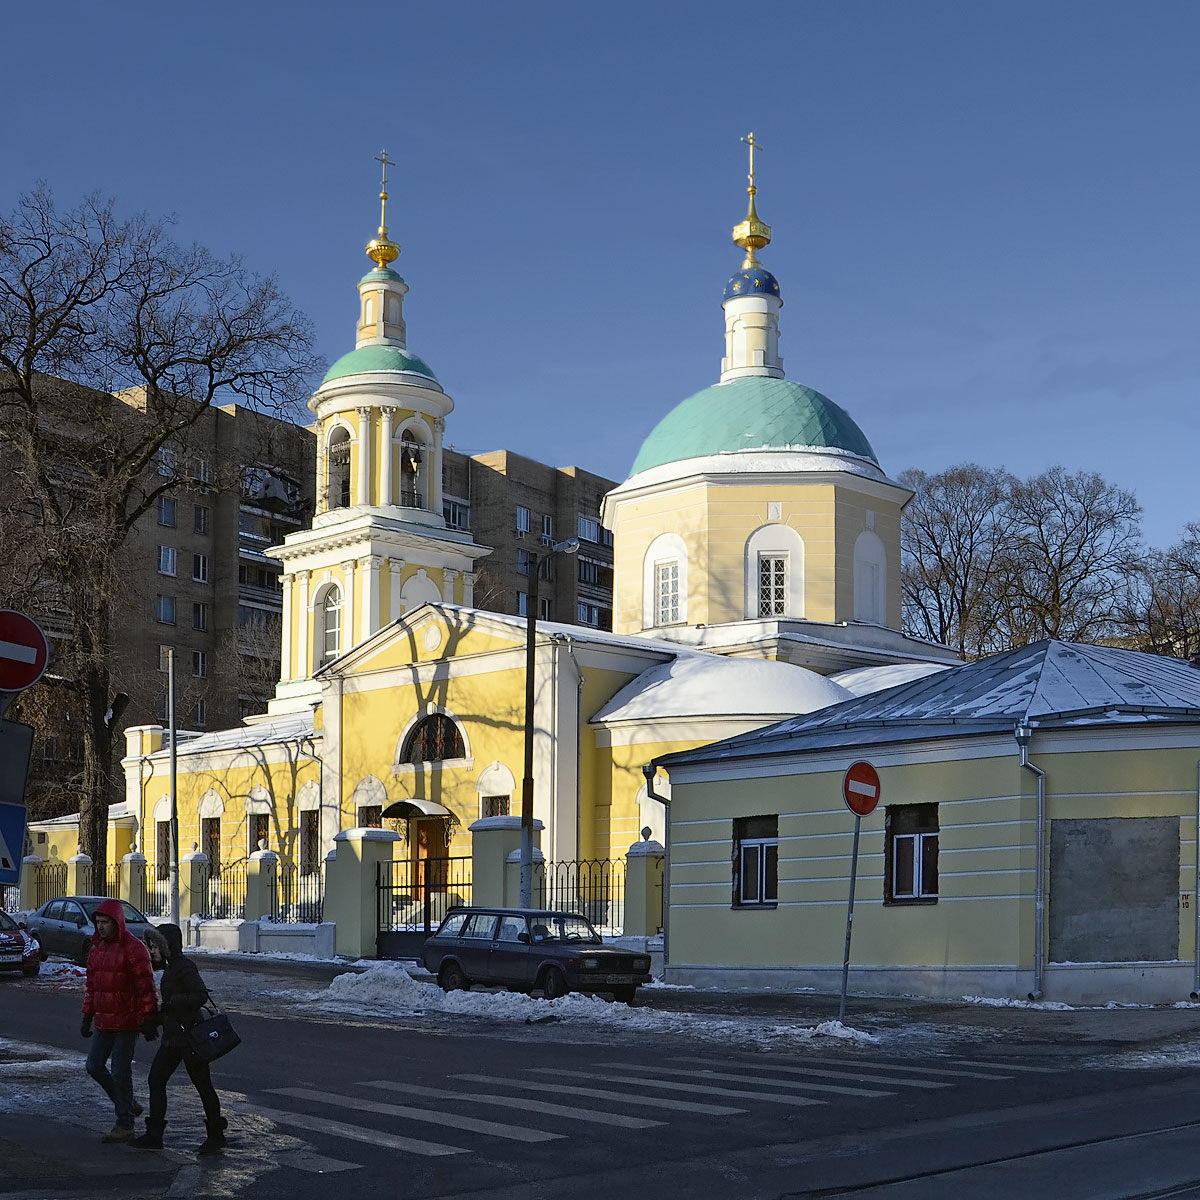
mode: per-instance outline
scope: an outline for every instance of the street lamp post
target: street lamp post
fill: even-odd
[[[526,633],[524,757],[524,773],[522,785],[519,890],[521,907],[527,908],[532,905],[534,795],[533,759],[534,755],[535,668],[536,629],[540,565],[543,557],[548,559],[557,553],[575,554],[581,545],[578,538],[570,538],[551,546],[545,556],[530,552],[528,565],[530,580],[527,596]]]

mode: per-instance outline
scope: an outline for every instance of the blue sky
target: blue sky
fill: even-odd
[[[361,250],[377,224],[378,151],[399,161],[390,181],[389,225],[408,284],[408,339],[456,401],[446,438],[466,452],[503,448],[623,479],[653,424],[679,401],[716,380],[722,349],[721,287],[741,260],[728,235],[745,210],[745,132],[761,138],[759,212],[776,234],[762,258],[782,283],[782,350],[789,377],[819,389],[852,413],[890,473],[973,460],[1027,474],[1054,465],[1095,470],[1139,495],[1148,542],[1166,546],[1200,513],[1194,486],[1200,368],[1199,4],[1184,0],[1151,3],[829,0],[739,6],[709,3],[410,3],[352,8],[313,2],[87,5],[71,1],[5,12],[7,118],[0,125],[0,209],[42,178],[65,204],[94,189],[114,196],[123,210],[177,214],[179,235],[273,272],[318,329],[319,348],[331,361],[352,346],[356,280],[369,265]]]

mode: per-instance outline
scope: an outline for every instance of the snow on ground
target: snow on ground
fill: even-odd
[[[1007,1008],[1015,1008],[1039,1011],[1074,1011],[1073,1006],[1062,1002],[1046,1001],[1035,1001],[1007,998],[998,998],[966,995],[961,998],[964,1003],[984,1007]],[[1115,1007],[1111,1005],[1106,1007]]]

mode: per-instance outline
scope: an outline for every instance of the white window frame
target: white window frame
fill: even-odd
[[[776,907],[778,903],[778,857],[779,835],[743,837],[736,833],[738,822],[761,818],[735,819],[734,849],[737,856],[737,891],[734,897],[734,906],[738,908],[751,908]],[[774,880],[774,893],[770,891],[772,876]]]
[[[207,602],[193,601],[192,628],[200,632],[208,632],[210,621],[209,606]]]
[[[208,583],[208,556],[205,554],[193,554],[192,578],[194,582]]]
[[[158,547],[159,553],[158,572],[166,576],[175,577],[177,573],[177,551],[175,547],[164,545]]]
[[[655,562],[653,568],[653,623],[655,627],[680,624],[682,608],[680,593],[681,567],[679,559],[669,559]]]
[[[193,533],[200,535],[207,535],[210,531],[211,509],[206,505],[194,504],[193,509]]]
[[[787,615],[790,571],[789,557],[784,551],[759,552],[757,559],[757,615],[761,618],[783,617]],[[764,566],[769,572],[769,576],[764,579]]]
[[[160,623],[171,625],[176,625],[176,599],[174,595],[158,594],[156,601],[156,620]],[[163,614],[169,611],[169,617]]]
[[[196,678],[207,678],[209,673],[208,668],[208,652],[204,650],[192,650],[192,675]]]
[[[529,533],[531,526],[531,513],[529,508],[525,506],[519,505],[516,506],[515,531],[518,536],[523,536]]]
[[[176,500],[172,497],[164,494],[157,497],[156,505],[157,523],[164,527],[173,528],[177,526],[176,507]]]

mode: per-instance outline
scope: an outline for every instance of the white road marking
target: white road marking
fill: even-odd
[[[751,1091],[701,1085],[699,1080],[693,1083],[679,1083],[642,1076],[631,1076],[613,1075],[596,1072],[562,1071],[552,1068],[535,1068],[536,1071],[549,1074],[591,1078],[608,1082],[631,1083],[665,1090],[678,1091],[709,1096],[737,1098],[800,1107],[824,1103],[824,1101],[797,1096],[766,1092],[762,1090]],[[894,1093],[842,1088],[831,1085],[809,1084],[806,1088],[813,1090],[872,1097],[888,1096]],[[665,1072],[694,1077],[700,1073],[681,1071]],[[756,1077],[738,1077],[747,1078],[756,1083],[760,1082]]]
[[[431,1157],[443,1156],[468,1152],[465,1148],[449,1146],[403,1137],[376,1130],[334,1121],[327,1118],[280,1110],[245,1102],[237,1102],[229,1106],[235,1111],[263,1116],[277,1124],[299,1128],[366,1143],[380,1147]]]
[[[894,1071],[917,1074],[986,1080],[1002,1080],[1011,1079],[1008,1075],[975,1071],[925,1067],[910,1064],[869,1062],[870,1069]],[[803,1066],[769,1065],[764,1063],[762,1069],[778,1071],[804,1071]],[[826,1064],[838,1065],[848,1061],[844,1059],[814,1056],[811,1061]],[[682,1058],[677,1061],[709,1061],[707,1060]],[[998,1064],[997,1070],[1004,1069]]]
[[[851,1065],[845,1070],[839,1071],[822,1069],[818,1067],[790,1066],[753,1063],[756,1074],[752,1076],[715,1074],[710,1060],[679,1058],[673,1061],[702,1063],[709,1064],[699,1069],[707,1076],[753,1082],[758,1081],[784,1086],[791,1084],[791,1080],[775,1080],[764,1077],[760,1072],[785,1072],[791,1074],[835,1079],[842,1078],[856,1082],[883,1083],[899,1087],[938,1089],[953,1087],[953,1083],[875,1075],[860,1072]],[[609,1062],[608,1067],[621,1069],[642,1070],[640,1065]],[[718,1064],[719,1065],[746,1068],[746,1063]]]
[[[531,1099],[522,1099],[517,1102],[523,1111],[531,1111],[599,1124],[632,1129],[659,1127],[664,1122],[589,1109],[584,1109]],[[514,1104],[513,1096],[464,1092],[422,1087],[390,1080],[366,1081],[363,1085],[415,1095],[458,1102],[500,1105],[511,1110]]]
[[[566,1085],[557,1081],[553,1086],[553,1093],[557,1095],[572,1095],[615,1101],[624,1105],[633,1105],[712,1115],[735,1115],[747,1111],[742,1108],[672,1100],[667,1098],[638,1096],[623,1092]],[[502,1085],[509,1088],[545,1093],[548,1085],[543,1081],[529,1081],[471,1074],[459,1074],[451,1077],[469,1082]]]
[[[1006,1071],[1043,1074],[1061,1074],[1061,1068],[1045,1067],[1014,1063],[1010,1061],[999,1063],[989,1062],[985,1060],[976,1060],[956,1059],[955,1061],[967,1066],[974,1066]]]
[[[565,1135],[472,1118],[456,1113],[443,1113],[426,1109],[384,1103],[305,1088],[270,1089],[270,1093],[378,1114],[399,1117],[419,1122],[452,1127],[456,1130],[474,1132],[529,1143],[560,1139]]]

